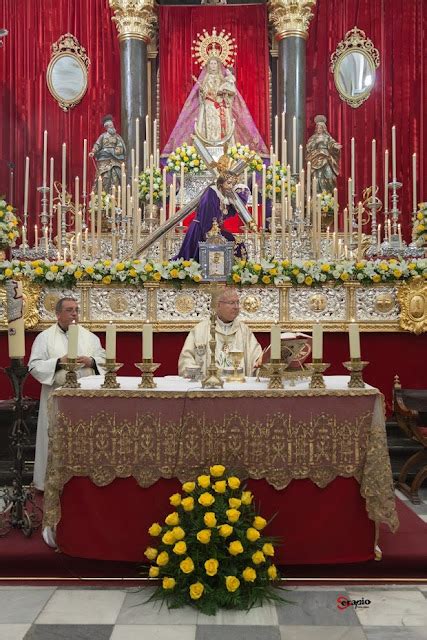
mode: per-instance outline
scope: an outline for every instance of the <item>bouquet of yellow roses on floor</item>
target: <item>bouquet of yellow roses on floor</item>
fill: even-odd
[[[153,523],[149,530],[150,535],[160,540],[158,546],[146,548],[145,555],[152,563],[149,570],[149,576],[161,579],[161,584],[150,599],[166,601],[169,609],[191,604],[205,614],[214,615],[219,608],[248,610],[267,601],[283,601],[272,585],[279,577],[276,567],[272,562],[275,552],[273,544],[274,539],[262,535],[262,531],[267,524],[266,520],[255,512],[252,492],[243,489],[238,477],[226,474],[224,465],[210,466],[210,475],[200,475],[195,482],[186,482],[182,485],[183,495],[176,493],[170,497],[170,503],[174,509],[165,519],[165,524]]]

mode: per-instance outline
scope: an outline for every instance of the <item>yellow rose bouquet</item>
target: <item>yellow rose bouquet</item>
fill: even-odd
[[[427,243],[427,202],[422,202],[418,204],[418,209],[414,226],[417,243],[420,247]]]
[[[224,465],[213,465],[207,474],[200,475],[194,482],[185,482],[182,486],[182,492],[170,496],[171,511],[162,523],[153,523],[148,531],[157,543],[145,549],[145,556],[150,561],[149,576],[161,580],[160,584],[150,599],[165,601],[170,609],[190,605],[208,615],[214,615],[219,608],[248,610],[267,601],[283,601],[277,590],[273,588],[279,577],[274,561],[274,539],[263,534],[268,521],[256,513],[251,492],[242,487],[240,479],[232,474],[227,474]]]

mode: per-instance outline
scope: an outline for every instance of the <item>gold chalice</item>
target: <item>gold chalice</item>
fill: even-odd
[[[232,382],[237,382],[241,383],[245,382],[245,377],[243,373],[238,373],[238,369],[241,364],[244,355],[243,351],[234,350],[230,350],[228,353],[230,357],[233,367],[233,373],[229,376],[227,381]]]

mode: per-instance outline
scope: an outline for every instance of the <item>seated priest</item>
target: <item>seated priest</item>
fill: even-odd
[[[37,427],[34,473],[34,484],[37,489],[43,491],[47,464],[48,448],[48,400],[50,392],[64,383],[66,372],[62,365],[67,362],[68,340],[68,328],[73,322],[78,323],[79,308],[76,300],[66,296],[58,301],[55,308],[57,323],[39,334],[33,344],[28,366],[32,376],[42,384]],[[77,361],[80,365],[77,374],[78,378],[99,374],[99,369],[105,361],[105,352],[98,337],[80,325],[78,327]]]
[[[251,376],[255,368],[261,364],[262,350],[252,331],[243,321],[238,318],[239,312],[239,300],[236,289],[230,287],[222,287],[216,301],[216,364],[223,372],[232,371],[233,366],[228,354],[229,351],[242,351],[244,355],[242,364],[244,375]],[[209,346],[210,334],[210,319],[206,318],[194,327],[187,336],[179,358],[178,369],[180,375],[185,377],[187,367],[200,366],[205,376],[210,360],[210,350]]]
[[[236,210],[229,200],[229,194],[235,192],[245,205],[250,193],[246,185],[237,184],[239,178],[230,171],[223,171],[218,177],[215,185],[209,187],[202,196],[195,217],[189,226],[176,258],[199,260],[199,242],[206,241],[206,234],[212,227],[214,217],[218,222],[223,236],[229,241],[235,241],[234,235],[223,227],[223,222],[228,218],[236,215]],[[243,245],[240,243],[236,245],[234,253],[240,258],[244,249]]]

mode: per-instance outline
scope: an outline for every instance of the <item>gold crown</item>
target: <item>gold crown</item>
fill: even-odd
[[[211,58],[218,58],[225,67],[232,66],[236,55],[237,46],[234,38],[232,38],[230,33],[226,33],[223,28],[218,34],[214,26],[211,35],[205,28],[202,34],[198,33],[197,38],[193,42],[192,50],[193,52],[192,57],[196,59],[196,63],[203,68]]]

